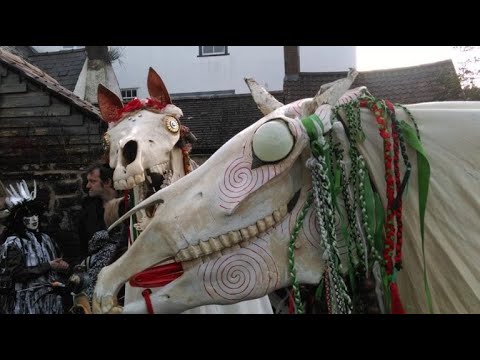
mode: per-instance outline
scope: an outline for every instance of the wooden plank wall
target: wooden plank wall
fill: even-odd
[[[49,234],[71,239],[63,241],[65,247],[71,246],[67,241],[75,241],[77,226],[76,222],[80,208],[80,199],[84,196],[81,177],[86,167],[102,155],[101,139],[106,127],[97,119],[82,112],[68,102],[9,68],[0,64],[0,178],[5,185],[24,179],[31,185],[35,179],[40,197],[48,204],[46,219],[42,224]]]

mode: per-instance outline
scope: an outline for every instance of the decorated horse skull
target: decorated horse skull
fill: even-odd
[[[105,148],[109,151],[110,166],[114,169],[113,179],[115,188],[119,190],[133,190],[134,203],[137,204],[155,192],[172,184],[190,172],[198,166],[188,156],[191,145],[195,138],[188,128],[179,124],[182,113],[181,109],[173,105],[166,87],[158,74],[150,67],[147,81],[150,98],[146,100],[136,98],[124,106],[118,97],[108,89],[100,85],[98,91],[99,106],[104,120],[109,123],[109,128],[104,137]],[[228,307],[216,307],[197,309],[200,313],[247,312],[257,313],[272,312],[267,298],[245,304]],[[137,214],[134,220],[134,226],[136,231],[131,233],[131,238],[135,239],[135,234],[144,230],[155,213],[155,205]],[[140,292],[151,286],[143,286],[130,287],[136,283],[131,281],[127,286],[125,303],[143,299]]]
[[[173,105],[162,81],[152,68],[148,76],[148,87],[151,98],[145,101],[136,98],[124,107],[119,98],[108,89],[100,85],[98,92],[99,105],[103,119],[109,123],[109,129],[104,138],[105,144],[109,149],[110,166],[115,169],[113,177],[115,188],[119,190],[131,189],[138,185],[144,185],[147,177],[151,186],[158,186],[157,190],[185,175],[182,161],[180,148],[175,146],[179,141],[181,133],[179,120],[183,113],[179,108]],[[154,183],[155,178],[160,183]],[[150,175],[155,174],[154,180]]]
[[[480,311],[479,268],[480,167],[478,137],[480,133],[480,103],[433,103],[394,108],[390,102],[368,101],[366,88],[348,90],[355,77],[355,72],[323,89],[314,97],[283,106],[252,80],[247,81],[264,117],[232,138],[198,169],[151,196],[125,215],[129,216],[152,205],[158,206],[155,216],[129,250],[118,261],[102,270],[96,286],[93,307],[95,312],[108,312],[116,309],[116,295],[120,286],[133,275],[155,264],[169,263],[183,270],[182,274],[155,294],[151,301],[155,312],[174,313],[205,304],[227,304],[261,297],[277,289],[291,285],[324,283],[331,312],[349,312],[355,299],[348,295],[346,282],[351,268],[363,263],[359,269],[366,274],[365,283],[371,288],[380,311],[387,312],[382,299],[387,291],[395,298],[398,288],[407,312],[427,312],[429,306],[436,312],[452,313],[459,312],[475,313]],[[396,118],[407,140],[416,149],[385,145],[391,137],[386,125],[388,117]],[[138,301],[127,304],[123,310],[127,313],[146,312],[144,304]],[[410,131],[411,115],[417,119],[424,149],[419,146],[417,136]],[[391,174],[398,172],[398,168],[411,176],[408,189]],[[398,165],[398,156],[387,158],[387,153],[401,151],[406,165]],[[425,173],[427,190],[431,168],[431,179],[428,200],[425,204]],[[385,222],[376,212],[387,208]],[[376,243],[377,234],[388,240],[383,244]],[[424,287],[430,290],[431,302],[422,291]],[[403,205],[403,221],[396,215]],[[384,288],[382,279],[396,286]],[[391,224],[397,224],[396,232],[391,233]],[[332,172],[333,157],[338,165]],[[384,173],[387,166],[395,171]],[[403,232],[403,248],[399,240]]]

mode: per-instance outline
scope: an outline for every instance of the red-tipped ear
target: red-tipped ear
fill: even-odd
[[[150,67],[149,70],[147,82],[148,91],[151,98],[153,98],[167,104],[172,104],[171,99],[169,94],[160,76],[156,73],[154,69]]]
[[[117,95],[101,84],[99,84],[97,92],[98,103],[103,120],[109,123],[118,120],[119,116],[119,110],[123,108],[122,102]]]

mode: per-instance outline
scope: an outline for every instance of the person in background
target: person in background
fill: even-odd
[[[118,196],[117,192],[113,187],[113,169],[102,163],[94,163],[87,169],[86,184],[86,188],[88,195],[84,200],[82,206],[82,210],[79,222],[79,232],[82,262],[80,264],[86,273],[88,279],[86,287],[84,291],[91,303],[97,277],[101,269],[115,261],[127,249],[128,235],[122,226],[117,227],[110,232],[107,231],[107,227],[113,223],[120,216],[125,212],[124,199]]]
[[[9,196],[5,199],[9,212],[6,224],[6,239],[0,249],[0,271],[2,275],[1,288],[1,300],[2,312],[9,314],[63,314],[64,312],[61,293],[54,290],[63,286],[62,280],[69,266],[60,256],[58,245],[49,235],[40,231],[39,226],[39,215],[43,213],[41,204],[36,198],[36,183],[32,193],[29,192],[26,182],[17,183],[17,190],[11,185],[7,191]]]
[[[94,233],[100,230],[105,230],[106,226],[104,217],[106,204],[117,197],[117,192],[113,187],[113,169],[102,163],[97,162],[90,165],[86,172],[86,182],[85,189],[89,194],[82,200],[82,208],[79,220],[79,229],[80,251],[79,257],[84,260],[88,255],[88,244]]]

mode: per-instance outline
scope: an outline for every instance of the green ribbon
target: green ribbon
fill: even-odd
[[[429,310],[433,315],[433,309],[431,295],[428,283],[425,254],[424,237],[424,222],[429,185],[430,173],[430,167],[426,153],[418,138],[415,130],[409,125],[403,121],[399,124],[406,141],[412,148],[416,150],[417,154],[418,187],[420,227],[422,242],[422,253],[424,269],[424,277],[425,291]]]
[[[364,188],[364,197],[369,228],[370,232],[370,236],[374,239],[375,235],[375,200],[374,195],[369,176],[368,171],[364,171],[364,176],[363,180]]]
[[[306,130],[311,142],[315,141],[318,139],[319,135],[315,123],[320,126],[323,135],[324,128],[321,119],[315,114],[313,114],[308,117],[301,120],[302,123]]]
[[[379,194],[375,193],[374,195],[375,207],[375,229],[374,234],[375,246],[379,254],[383,254],[384,248],[384,228],[385,214],[381,200]]]

